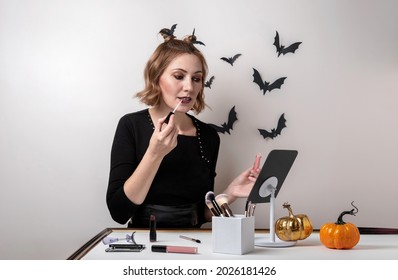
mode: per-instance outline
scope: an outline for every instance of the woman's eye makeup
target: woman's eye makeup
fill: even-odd
[[[174,75],[174,77],[178,80],[182,80],[184,77],[185,76],[179,75]]]
[[[176,74],[175,73],[174,78],[178,80],[183,80],[185,77],[185,75]],[[202,81],[202,77],[200,76],[194,76],[196,77],[192,77],[192,80],[195,82],[200,82]]]

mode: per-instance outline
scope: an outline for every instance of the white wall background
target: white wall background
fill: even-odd
[[[344,1],[292,0],[152,1],[124,1],[0,0],[0,259],[65,259],[89,239],[106,227],[122,226],[111,221],[105,202],[111,145],[117,121],[123,114],[143,108],[132,95],[143,87],[142,71],[148,57],[161,40],[156,32],[177,22],[175,34],[179,37],[190,34],[194,27],[199,40],[205,41],[206,47],[200,46],[208,60],[211,75],[216,77],[211,89],[207,89],[207,103],[211,107],[199,116],[202,120],[218,124],[226,120],[230,108],[235,105],[238,117],[231,135],[222,135],[217,182],[218,192],[242,170],[252,164],[256,153],[267,155],[271,149],[298,149],[299,155],[277,199],[277,205],[289,200],[295,212],[309,214],[315,228],[335,220],[341,211],[351,209],[350,202],[354,200],[359,209],[358,216],[346,218],[359,226],[398,227],[397,180],[398,133],[396,129],[398,116],[398,2],[393,0],[358,0]],[[252,81],[253,66],[269,81],[284,76],[288,77],[282,88],[263,95]],[[276,29],[285,45],[298,41],[303,42],[296,54],[277,57],[272,44]],[[281,113],[285,113],[287,128],[274,140],[263,140],[256,128],[274,128]],[[268,204],[256,207],[256,227],[268,227]],[[231,56],[237,53],[243,53],[232,67],[219,59],[223,56]],[[242,211],[244,200],[234,203],[234,212]],[[277,218],[288,213],[281,207],[277,207]]]

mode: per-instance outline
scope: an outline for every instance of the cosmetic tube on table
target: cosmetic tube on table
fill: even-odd
[[[198,248],[197,247],[181,246],[175,246],[157,245],[152,245],[152,249],[151,247],[152,252],[172,253],[178,253],[195,254],[198,252]]]
[[[156,227],[156,219],[154,215],[150,215],[150,232],[149,234],[150,242],[155,242],[157,240]]]

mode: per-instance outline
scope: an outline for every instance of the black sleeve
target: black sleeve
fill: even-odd
[[[111,151],[111,159],[109,180],[106,198],[107,205],[113,220],[121,224],[125,224],[132,217],[138,206],[129,200],[124,191],[123,186],[125,182],[132,174],[138,165],[138,161],[136,157],[136,146],[133,127],[130,120],[124,115],[119,122],[115,134]]]

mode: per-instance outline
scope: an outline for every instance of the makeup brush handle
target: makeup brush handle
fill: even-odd
[[[220,216],[220,212],[219,214],[215,208],[210,208],[210,210],[214,216]]]
[[[220,207],[216,201],[214,200],[211,201],[214,207],[216,212],[220,214],[217,216],[224,216]]]

